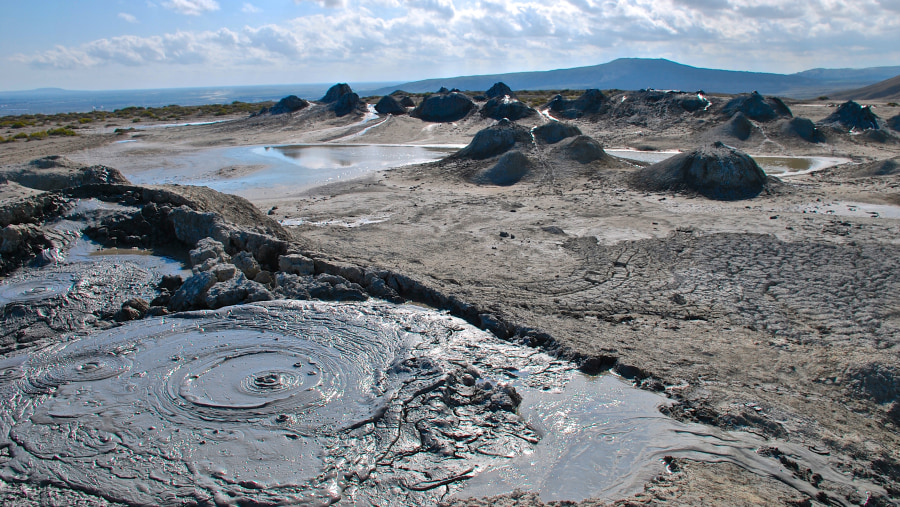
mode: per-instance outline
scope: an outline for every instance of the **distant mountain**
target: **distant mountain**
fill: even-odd
[[[0,91],[0,116],[27,114],[49,114],[98,110],[110,111],[130,106],[159,107],[175,104],[186,106],[229,103],[236,101],[249,102],[276,101],[288,95],[295,95],[310,100],[318,100],[333,83],[313,84],[234,86],[131,90],[106,90],[92,91],[50,88],[22,91]],[[370,83],[353,83],[353,87],[382,87],[390,83]]]
[[[843,100],[870,100],[893,101],[900,101],[900,75],[862,88],[831,94],[831,98]]]
[[[500,80],[515,90],[584,89],[588,88],[632,90],[645,88],[685,90],[689,91],[702,90],[712,93],[741,93],[756,90],[763,94],[799,98],[809,98],[838,90],[866,86],[900,73],[900,67],[885,67],[861,69],[815,69],[795,74],[784,74],[734,71],[699,68],[681,64],[664,59],[623,58],[599,65],[558,70],[458,77],[417,81],[388,88],[381,88],[365,92],[366,95],[384,95],[398,88],[408,92],[432,92],[444,87],[465,90],[485,90]]]

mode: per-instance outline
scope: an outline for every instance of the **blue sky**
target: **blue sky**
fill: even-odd
[[[561,2],[502,0],[269,0],[44,0],[39,2],[5,1],[0,18],[0,90],[57,87],[71,89],[122,89],[197,86],[385,81],[403,81],[436,77],[563,68],[602,63],[621,57],[660,57],[699,67],[791,73],[812,68],[860,67],[900,65],[900,0],[818,0],[791,4],[773,0],[569,0]]]

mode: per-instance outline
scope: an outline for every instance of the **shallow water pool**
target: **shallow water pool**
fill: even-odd
[[[368,145],[356,145],[308,144],[310,145],[253,146],[212,149],[180,155],[169,155],[137,162],[125,174],[135,184],[162,184],[167,183],[203,185],[222,192],[236,194],[249,199],[261,199],[287,197],[318,185],[360,177],[374,171],[438,160],[456,151],[458,146]],[[140,146],[139,142],[130,146]]]

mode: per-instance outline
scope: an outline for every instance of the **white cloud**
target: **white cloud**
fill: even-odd
[[[254,5],[250,3],[244,3],[242,7],[241,11],[248,14],[257,13],[261,12],[261,9]]]
[[[138,22],[136,17],[130,14],[122,12],[120,12],[117,16],[125,21],[129,23],[136,23]]]
[[[209,12],[219,10],[220,6],[215,0],[170,0],[162,3],[162,5],[168,9],[187,15],[200,15],[205,12]]]
[[[300,4],[304,2],[308,2],[315,3],[327,8],[340,8],[346,6],[347,3],[346,0],[294,0],[294,4]]]
[[[327,79],[311,72],[324,68],[377,80],[553,68],[601,63],[620,56],[664,57],[698,66],[791,72],[813,67],[868,66],[860,54],[882,66],[900,58],[898,51],[884,48],[900,47],[900,18],[888,11],[897,0],[814,0],[778,10],[774,0],[574,0],[557,4],[531,0],[380,0],[378,9],[355,6],[266,25],[203,31],[186,31],[146,37],[126,36],[103,39],[76,46],[58,46],[38,53],[16,55],[13,60],[41,68],[78,68],[120,65],[190,65],[198,73],[235,66],[252,67],[255,72],[304,72],[298,80]],[[211,0],[174,0],[164,5],[169,8],[178,3],[185,14],[219,5]],[[320,5],[340,6],[341,1],[321,0]]]

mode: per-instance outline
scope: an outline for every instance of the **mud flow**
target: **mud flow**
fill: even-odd
[[[334,503],[431,504],[451,495],[486,495],[524,487],[540,491],[544,499],[609,497],[636,492],[651,475],[664,473],[663,456],[673,454],[709,460],[727,460],[804,488],[773,459],[756,451],[766,445],[754,435],[717,432],[704,426],[679,424],[657,411],[664,397],[635,389],[613,376],[587,377],[569,364],[536,350],[504,342],[451,316],[409,305],[276,301],[137,321],[0,361],[0,418],[1,476],[6,481],[55,484],[131,504],[329,504]],[[813,453],[786,445],[779,447],[799,459],[817,459]]]

